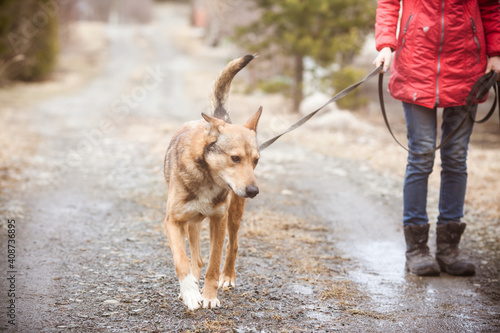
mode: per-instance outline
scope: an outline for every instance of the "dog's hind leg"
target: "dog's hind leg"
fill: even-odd
[[[234,288],[235,286],[236,275],[235,270],[235,263],[238,247],[238,232],[243,214],[245,202],[245,199],[233,194],[231,200],[229,211],[228,222],[227,226],[228,232],[228,241],[226,249],[226,253],[225,262],[219,282],[219,288]]]
[[[217,294],[221,260],[223,249],[228,214],[226,213],[222,216],[210,218],[210,256],[206,274],[205,276],[203,292],[202,291],[203,299],[203,308],[212,308],[217,307],[221,304],[217,298]]]
[[[185,305],[192,311],[198,309],[203,299],[199,291],[198,281],[192,273],[185,247],[185,236],[184,223],[174,220],[171,216],[167,215],[165,222],[165,226],[167,235],[174,260],[176,272],[180,283],[180,297]]]
[[[201,222],[192,222],[187,224],[187,231],[190,248],[191,256],[191,262],[190,260],[191,267],[191,271],[196,280],[199,281],[203,264],[202,256],[201,255],[200,240],[201,226],[202,226]]]

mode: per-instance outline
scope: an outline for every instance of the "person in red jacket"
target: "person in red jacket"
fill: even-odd
[[[387,72],[394,52],[389,83],[390,94],[395,98],[402,101],[407,125],[408,144],[411,151],[425,154],[421,155],[409,153],[404,183],[403,195],[404,199],[403,216],[404,233],[407,246],[406,257],[406,267],[409,272],[418,275],[439,275],[441,270],[452,275],[471,275],[475,273],[475,265],[459,251],[458,244],[466,226],[462,221],[467,177],[466,157],[473,122],[469,119],[451,141],[441,148],[441,182],[437,231],[437,250],[435,258],[431,256],[427,245],[429,226],[426,208],[428,177],[432,171],[435,154],[430,152],[436,148],[437,108],[443,108],[442,134],[443,138],[455,129],[465,114],[466,99],[475,81],[486,72],[493,71],[500,72],[500,6],[498,0],[451,0],[429,1],[405,0],[403,6],[399,0],[378,0],[375,31],[378,55],[374,61],[376,67],[383,65],[383,70]],[[398,19],[401,14],[398,33]]]

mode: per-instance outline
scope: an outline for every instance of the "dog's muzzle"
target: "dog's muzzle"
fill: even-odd
[[[258,187],[254,185],[249,185],[251,186],[247,186],[245,190],[246,194],[248,197],[253,198],[259,193],[259,189]]]

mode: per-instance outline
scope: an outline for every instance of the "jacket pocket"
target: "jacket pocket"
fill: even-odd
[[[399,55],[405,44],[406,40],[406,35],[408,28],[413,16],[413,14],[411,14],[407,21],[407,22],[403,31],[401,46],[400,47],[396,53],[396,54],[395,58],[398,59]]]
[[[470,18],[472,29],[473,35],[473,39],[476,45],[477,51],[477,62],[479,65],[480,61],[480,44],[477,36],[477,32],[475,23],[473,18],[472,17]]]

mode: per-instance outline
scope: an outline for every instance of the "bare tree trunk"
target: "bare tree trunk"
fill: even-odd
[[[295,63],[295,72],[293,92],[293,111],[297,113],[299,112],[301,103],[303,98],[303,74],[304,68],[303,57],[301,54],[297,54],[294,59]]]

